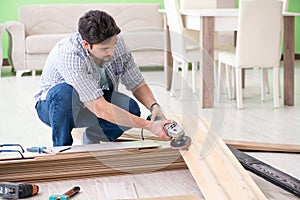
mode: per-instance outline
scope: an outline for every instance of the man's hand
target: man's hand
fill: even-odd
[[[151,121],[155,121],[156,117],[157,117],[163,120],[167,120],[167,119],[163,113],[160,106],[158,105],[160,104],[156,104],[152,106],[151,109]]]
[[[149,126],[148,126],[144,128],[150,131],[156,135],[162,138],[164,138],[169,140],[172,138],[168,136],[164,130],[164,125],[168,123],[172,123],[174,121],[172,120],[159,120],[155,121],[151,121]]]

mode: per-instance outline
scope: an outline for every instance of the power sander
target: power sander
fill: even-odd
[[[168,136],[173,138],[170,143],[171,148],[181,150],[187,149],[190,146],[191,142],[191,138],[188,136],[186,136],[184,131],[182,127],[175,121],[172,122],[164,125],[164,130]],[[151,115],[150,114],[147,118],[147,120],[149,120],[151,119]],[[160,117],[156,117],[155,120],[161,120],[161,118]]]
[[[39,188],[37,185],[25,183],[21,183],[5,182],[0,182],[0,198],[3,199],[14,199],[25,198],[33,196],[37,194],[39,190]]]
[[[172,137],[173,138],[170,143],[170,145],[173,149],[177,149],[181,150],[186,149],[190,146],[191,142],[191,138],[190,137],[185,135],[185,133],[182,127],[175,121],[171,122],[173,123],[166,124],[164,125],[164,129],[168,136]]]

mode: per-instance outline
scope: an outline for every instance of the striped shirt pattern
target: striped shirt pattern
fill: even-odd
[[[94,100],[102,96],[103,92],[100,86],[100,82],[101,76],[99,72],[99,66],[94,61],[82,43],[82,36],[77,32],[67,37],[56,44],[49,54],[39,82],[39,90],[35,96],[34,95],[36,101],[41,100],[45,100],[49,90],[56,85],[62,83],[66,83],[72,86],[77,91],[82,102],[86,102]],[[125,43],[122,37],[118,34],[114,55],[110,61],[104,62],[102,66],[105,70],[109,88],[117,91],[120,82],[125,85],[126,89],[131,91],[144,81],[144,79],[137,65],[136,65],[128,47]]]

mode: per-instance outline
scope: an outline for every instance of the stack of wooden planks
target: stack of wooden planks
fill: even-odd
[[[155,143],[152,147],[148,142],[146,147],[139,145],[142,143],[137,141],[125,144],[119,142],[119,146],[127,146],[127,148],[119,149],[117,148],[118,144],[109,144],[114,149],[108,149],[106,144],[104,145],[106,150],[101,150],[101,144],[90,146],[74,147],[74,151],[44,156],[39,156],[32,158],[18,160],[0,161],[0,181],[22,182],[23,181],[30,182],[34,181],[39,182],[58,180],[62,180],[79,178],[109,176],[123,174],[144,173],[158,171],[180,169],[186,169],[186,165],[179,152],[175,150],[158,145]]]

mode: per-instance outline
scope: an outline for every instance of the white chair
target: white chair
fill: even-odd
[[[4,25],[0,23],[0,78],[1,76],[2,63],[3,65],[2,61],[3,62],[2,46],[2,35],[5,29],[5,26]]]
[[[279,107],[279,72],[281,52],[283,19],[282,12],[282,2],[278,0],[240,0],[239,15],[236,52],[220,51],[218,57],[219,62],[218,99],[220,99],[221,82],[220,77],[223,63],[227,67],[233,67],[235,70],[235,81],[237,104],[238,109],[243,108],[241,77],[241,72],[242,68],[250,68],[255,67],[264,69],[265,68],[273,68],[273,86],[274,106],[275,108]],[[263,81],[261,85],[262,93],[262,101],[264,98],[264,85]]]
[[[288,12],[289,2],[289,0],[282,0],[283,2],[283,12]]]
[[[177,0],[164,0],[165,13],[167,18],[167,24],[169,28],[170,39],[170,43],[173,60],[173,75],[171,89],[171,94],[175,94],[175,86],[181,81],[181,95],[183,89],[184,81],[187,81],[188,64],[192,62],[192,88],[194,93],[196,89],[196,77],[195,70],[197,70],[199,62],[201,58],[199,47],[197,42],[187,36],[186,30],[183,26],[181,15],[179,11],[179,6]],[[180,66],[182,70],[181,76],[183,80],[176,80],[176,73],[178,73]]]
[[[263,77],[264,85],[266,88],[266,92],[269,93],[270,93],[270,90],[268,78],[268,69],[264,68],[266,69],[263,69]],[[282,12],[288,12],[288,10],[289,0],[281,0],[283,3],[283,7]],[[281,90],[279,86],[279,96],[281,96]],[[280,76],[279,78],[279,84],[280,82]]]

